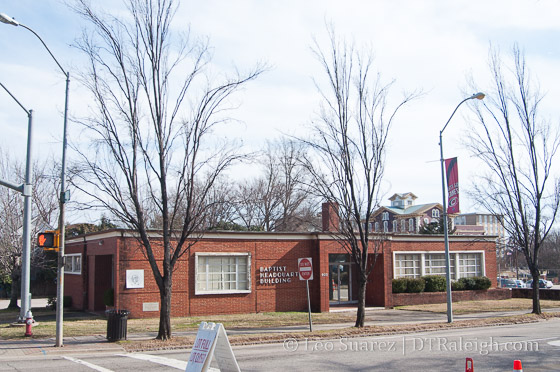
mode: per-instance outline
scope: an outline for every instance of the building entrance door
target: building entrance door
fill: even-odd
[[[329,298],[331,305],[334,305],[353,302],[352,293],[352,266],[349,260],[349,255],[341,254],[331,254],[329,257],[329,270],[330,292]]]

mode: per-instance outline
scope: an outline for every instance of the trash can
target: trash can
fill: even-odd
[[[113,341],[126,340],[127,338],[127,318],[130,312],[127,310],[118,310],[112,309],[110,310],[106,310],[107,322],[107,334],[106,338],[113,343]]]

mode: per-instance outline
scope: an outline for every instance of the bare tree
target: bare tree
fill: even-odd
[[[172,21],[177,8],[174,0],[126,0],[128,13],[120,17],[104,14],[93,9],[86,0],[78,0],[75,9],[92,25],[92,34],[85,33],[77,47],[89,58],[89,70],[82,76],[82,80],[95,99],[96,109],[82,123],[92,136],[92,147],[87,151],[77,149],[81,156],[81,164],[74,170],[75,186],[90,199],[94,206],[107,210],[120,221],[137,233],[159,289],[161,306],[158,339],[167,340],[172,336],[170,323],[172,278],[177,262],[199,238],[199,230],[204,226],[209,206],[208,198],[218,177],[234,162],[241,157],[231,143],[213,136],[215,126],[227,120],[227,110],[235,106],[230,97],[246,83],[256,78],[263,70],[259,66],[244,75],[240,74],[216,84],[208,69],[209,53],[207,46],[172,33]],[[161,218],[161,239],[154,239],[148,231],[154,210]]]
[[[558,276],[560,275],[560,230],[553,230],[548,236],[546,240],[543,244],[541,253],[542,263],[542,268],[547,270],[552,271]]]
[[[263,175],[254,180],[240,183],[237,190],[236,207],[238,217],[248,229],[256,229],[264,231],[297,231],[307,229],[310,224],[310,195],[305,168],[301,167],[300,160],[305,157],[305,149],[299,142],[286,138],[271,142],[267,142],[267,146],[259,160],[263,168]]]
[[[23,199],[20,193],[7,188],[0,187],[0,207],[3,211],[0,215],[0,277],[7,277],[11,279],[12,288],[9,308],[16,308],[19,291],[21,275],[21,259],[23,247],[22,234],[23,230]],[[33,166],[32,194],[31,237],[32,245],[38,232],[53,228],[56,224],[56,214],[58,210],[58,177],[47,174],[47,169],[52,169],[52,166],[47,166],[47,162],[40,164],[36,162]],[[10,179],[15,176],[17,180],[23,182],[24,176],[24,168],[22,164],[11,159],[8,154],[0,152],[0,174],[2,178]],[[48,267],[48,261],[42,249],[31,249],[30,261],[32,268],[41,269]]]
[[[302,160],[313,179],[313,188],[317,195],[338,206],[340,230],[333,235],[340,245],[349,252],[358,269],[359,278],[358,309],[355,327],[364,327],[366,284],[384,240],[382,234],[372,234],[368,221],[378,205],[380,186],[385,167],[385,155],[389,132],[400,109],[416,96],[409,93],[391,109],[388,101],[391,83],[384,85],[379,75],[370,70],[373,63],[371,55],[362,53],[352,45],[337,39],[332,28],[329,30],[330,44],[329,48],[323,52],[316,41],[314,51],[328,79],[328,85],[325,89],[318,88],[323,100],[319,118],[313,125],[313,137],[303,141],[311,151],[312,155]]]
[[[517,46],[513,46],[513,68],[504,68],[505,64],[497,51],[491,49],[489,65],[493,81],[483,106],[476,105],[477,122],[470,135],[468,145],[473,154],[483,161],[489,169],[486,175],[477,178],[471,194],[479,204],[493,214],[504,216],[504,227],[508,234],[511,242],[522,250],[533,278],[533,313],[541,314],[538,283],[539,275],[539,252],[553,225],[558,213],[560,198],[560,181],[553,173],[553,164],[560,142],[560,137],[557,124],[553,125],[544,118],[540,110],[543,97],[531,80],[524,55]]]

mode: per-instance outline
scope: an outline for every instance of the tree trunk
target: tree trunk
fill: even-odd
[[[17,301],[19,297],[21,284],[20,286],[20,279],[19,275],[15,275],[13,276],[12,277],[10,303],[9,302],[8,308],[13,309],[19,308]]]
[[[364,278],[364,274],[360,273],[359,283],[358,300],[358,306],[355,327],[364,327],[365,315],[365,308],[366,290],[367,278]]]
[[[161,303],[160,316],[159,329],[157,339],[162,340],[166,340],[171,339],[171,325],[170,321],[171,301],[172,292],[171,287],[171,275],[166,275],[163,279],[163,289],[164,290],[160,289],[160,297]]]
[[[533,282],[532,285],[532,289],[533,309],[532,313],[535,314],[540,314],[542,313],[540,303],[539,282],[539,280],[540,276],[538,272],[536,273],[532,273]]]

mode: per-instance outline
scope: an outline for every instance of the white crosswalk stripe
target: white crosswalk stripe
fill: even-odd
[[[174,368],[179,369],[184,371],[186,368],[188,362],[184,361],[147,354],[135,353],[131,353],[129,354],[117,354],[120,356],[143,360],[163,365]]]
[[[62,357],[69,361],[71,361],[75,363],[80,364],[99,372],[112,372],[114,371],[98,366],[93,364],[82,360],[66,356]]]

